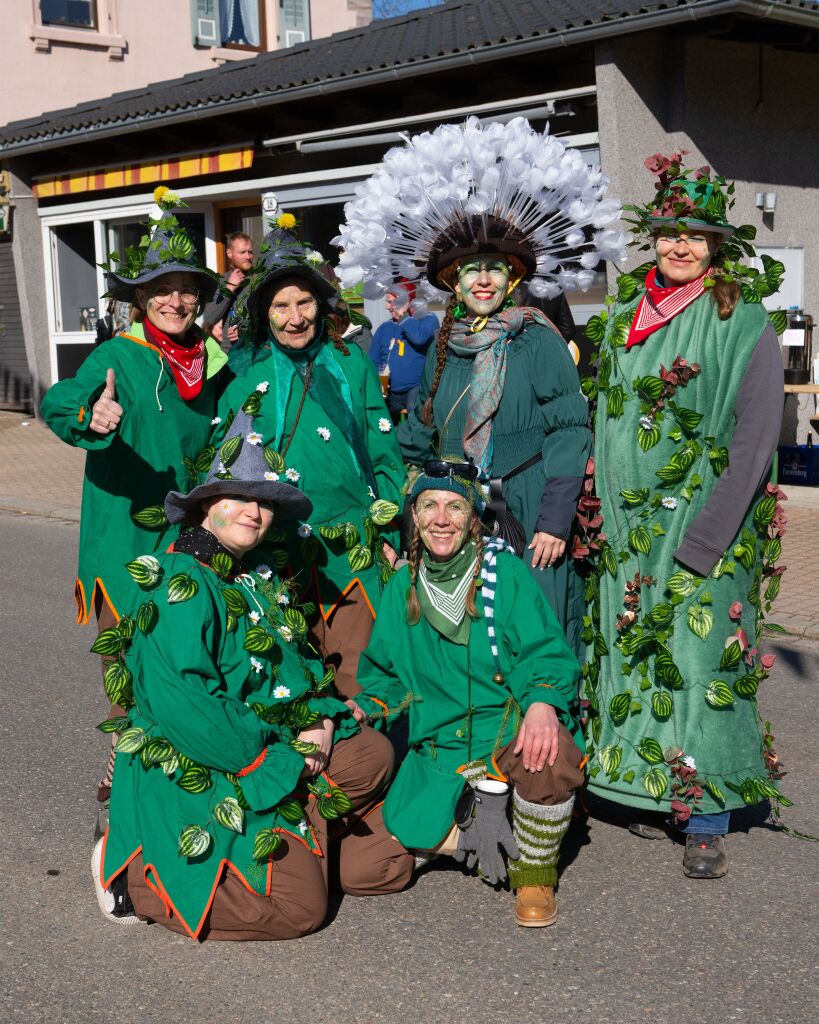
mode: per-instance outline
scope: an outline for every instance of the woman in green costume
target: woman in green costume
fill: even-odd
[[[253,413],[272,479],[296,481],[311,498],[314,514],[309,522],[287,524],[275,537],[277,547],[270,555],[278,569],[287,566],[304,598],[317,606],[310,627],[325,661],[335,669],[338,691],[348,696],[355,693],[358,658],[369,639],[382,588],[391,573],[388,558],[394,560],[395,532],[387,528],[397,511],[406,472],[373,364],[357,346],[347,347],[341,337],[350,321],[340,310],[337,291],[320,269],[323,259],[291,233],[296,220],[285,213],[263,243],[260,259],[237,306],[237,314],[245,319],[245,330],[229,359],[237,375],[222,398],[222,424],[214,440],[217,445],[231,414],[242,408]]]
[[[499,846],[508,853],[510,885],[516,890],[515,917],[524,928],[552,925],[557,913],[554,896],[559,848],[570,821],[575,787],[583,781],[575,688],[579,667],[551,610],[527,569],[500,540],[484,542],[479,516],[483,504],[474,466],[460,462],[430,461],[415,482],[410,496],[414,526],[409,561],[387,586],[370,645],[362,656],[358,675],[362,690],[350,704],[360,722],[368,719],[390,726],[403,713],[409,716],[409,751],[385,800],[383,814],[387,829],[409,849],[451,854],[473,866],[492,884],[507,878]],[[513,789],[513,829],[509,828],[506,812],[509,784]]]
[[[386,832],[378,805],[391,774],[393,758],[390,742],[369,728],[360,728],[331,688],[332,679],[305,644],[306,620],[292,602],[292,588],[276,580],[269,567],[249,561],[249,555],[279,518],[307,519],[311,502],[292,485],[270,480],[251,417],[239,412],[227,435],[237,452],[227,475],[218,456],[205,482],[188,493],[170,492],[164,504],[170,521],[188,524],[166,555],[143,555],[129,563],[133,595],[131,614],[101,635],[113,660],[106,680],[112,699],[126,709],[123,717],[103,726],[120,734],[113,781],[109,830],[94,850],[93,871],[99,905],[107,917],[120,923],[149,919],[195,939],[286,939],[320,928],[327,911],[329,858],[337,858],[342,891],[356,896],[398,891],[411,878],[412,857]]]
[[[781,421],[783,367],[775,332],[759,300],[777,289],[782,267],[765,257],[761,274],[739,264],[755,229],[731,227],[725,218],[733,189],[706,168],[684,171],[679,153],[667,159],[658,154],[645,164],[659,175],[656,197],[646,208],[635,208],[638,238],[654,248],[656,263],[620,277],[617,303],[587,328],[601,340],[595,433],[595,472],[605,537],[595,573],[587,581],[590,610],[584,635],[590,645],[584,687],[590,710],[589,790],[642,812],[664,810],[687,838],[683,869],[690,878],[716,878],[728,871],[724,840],[732,810],[768,798],[781,799],[766,765],[774,763],[761,730],[755,693],[773,659],[758,652],[763,614],[778,591],[781,569],[775,569],[784,517],[777,504],[782,493],[767,483]],[[654,839],[664,833],[637,819],[631,831]]]

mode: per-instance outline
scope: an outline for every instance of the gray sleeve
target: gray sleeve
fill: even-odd
[[[778,445],[784,401],[784,372],[777,336],[770,323],[764,330],[751,356],[738,393],[735,411],[736,425],[730,445],[728,466],[719,479],[707,503],[692,522],[674,555],[675,559],[701,576],[708,575],[737,533],[750,505],[768,478],[773,455]]]
[[[535,525],[536,532],[545,532],[568,540],[576,514],[578,501],[583,485],[583,477],[553,477],[546,481]]]
[[[228,313],[234,301],[234,296],[223,296],[215,301],[207,304],[204,309],[202,315],[202,323],[205,328],[211,328],[222,321]]]

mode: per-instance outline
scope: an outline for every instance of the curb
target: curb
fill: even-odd
[[[0,499],[0,512],[21,515],[55,519],[78,523],[80,522],[80,510],[75,506],[62,506],[30,501],[26,502],[13,499]]]

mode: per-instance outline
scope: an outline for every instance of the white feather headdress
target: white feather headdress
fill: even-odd
[[[490,224],[497,240],[497,230],[519,240],[529,252],[530,292],[539,297],[552,298],[561,291],[588,290],[599,260],[623,260],[627,241],[617,224],[622,210],[617,200],[606,196],[608,180],[597,167],[587,165],[578,150],[568,149],[547,131],[538,134],[524,118],[484,124],[470,117],[464,125],[441,125],[434,131],[406,138],[405,144],[388,150],[380,168],[356,189],[356,198],[345,205],[346,221],[334,243],[342,248],[337,273],[344,288],[364,282],[364,295],[378,298],[402,278],[417,285],[416,313],[427,301],[444,295],[430,270],[450,239],[480,243]]]

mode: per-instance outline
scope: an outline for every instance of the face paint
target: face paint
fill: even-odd
[[[219,497],[203,504],[204,512],[203,527],[213,534],[228,551],[240,557],[260,543],[271,526],[274,516],[272,508],[268,505],[238,496],[229,498]]]
[[[461,298],[468,313],[474,317],[489,316],[502,306],[507,297],[511,270],[503,258],[481,255],[463,263],[458,270],[458,282],[455,287],[456,294]]]
[[[413,508],[413,516],[424,546],[434,560],[445,561],[458,552],[466,541],[472,525],[474,514],[472,506],[462,497],[450,491],[440,490],[426,490],[418,497]]]

